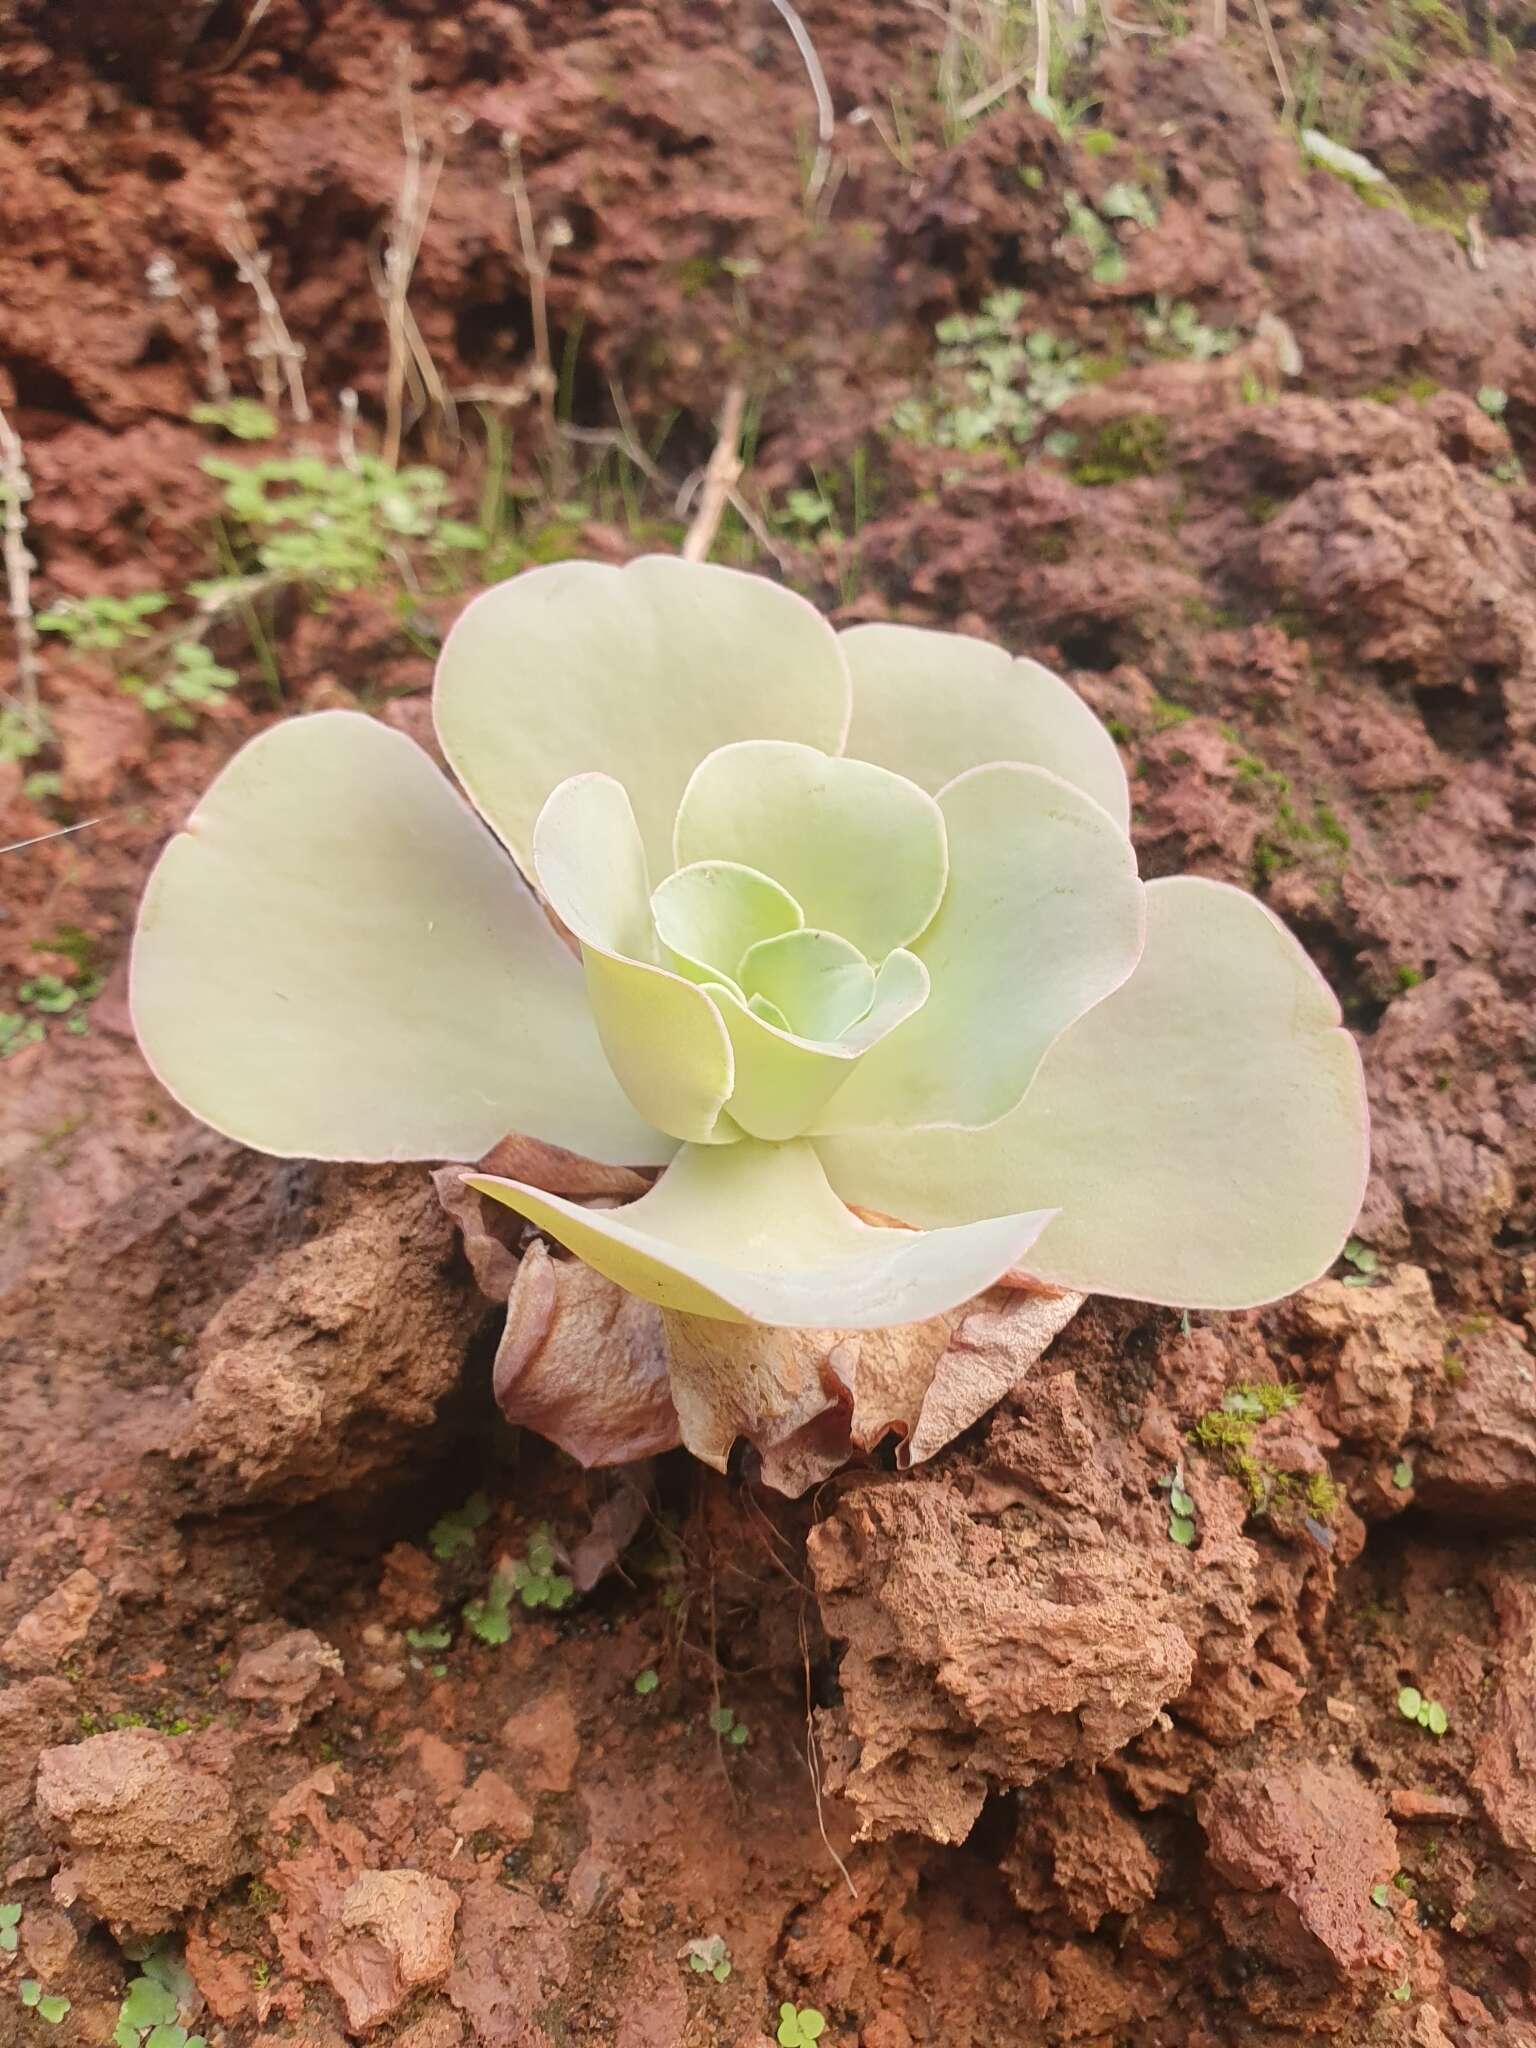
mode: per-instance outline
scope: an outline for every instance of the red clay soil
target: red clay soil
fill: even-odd
[[[1067,138],[1011,90],[965,121],[971,78],[938,91],[945,12],[902,0],[802,0],[838,113],[829,175],[815,203],[815,108],[795,45],[769,2],[13,0],[0,26],[0,402],[28,448],[39,604],[209,574],[215,500],[190,316],[145,281],[158,255],[218,314],[229,375],[247,393],[250,302],[218,237],[231,199],[244,201],[329,438],[344,387],[377,429],[388,353],[371,269],[401,174],[396,52],[411,51],[418,121],[447,151],[410,303],[446,387],[503,393],[524,557],[673,544],[672,490],[706,457],[725,386],[745,380],[757,420],[746,486],[788,579],[843,615],[965,625],[1064,668],[1124,743],[1145,872],[1191,869],[1257,886],[1332,976],[1363,1045],[1377,1125],[1362,1261],[1271,1312],[1219,1317],[1092,1302],[994,1416],[910,1475],[877,1460],[796,1503],[670,1455],[639,1478],[586,1472],[494,1418],[489,1379],[498,1328],[425,1174],[268,1161],[196,1129],[149,1080],[127,1032],[121,965],[146,864],[222,759],[274,712],[242,637],[216,643],[242,687],[186,733],[151,718],[106,669],[45,648],[49,749],[0,766],[6,842],[90,819],[88,830],[0,858],[0,1011],[37,972],[105,976],[80,1034],[55,1019],[0,1067],[6,1458],[0,1472],[0,1902],[22,1907],[15,1954],[0,1952],[0,2043],[105,2043],[148,1938],[183,1963],[181,2020],[215,2047],[758,2048],[787,2000],[822,2011],[835,2048],[1536,2043],[1536,1012],[1536,181],[1536,35],[1523,5],[1269,7],[1298,117],[1368,152],[1393,183],[1369,195],[1300,154],[1257,20],[1239,0],[1220,48],[1149,5],[1081,62],[1063,97],[1090,103]],[[929,386],[934,323],[1007,286],[1097,368],[1065,410],[1078,458],[929,447],[890,431],[892,406]],[[284,710],[357,702],[421,734],[432,638],[458,601],[365,591],[277,618]],[[665,440],[643,517],[541,497],[524,268],[504,182],[512,132],[551,257],[550,304],[571,424]],[[463,1610],[545,1525],[587,1592],[477,1634]],[[1155,202],[1098,282],[1062,195],[1115,207],[1117,184]],[[1239,339],[1213,360],[1143,346],[1158,293]],[[472,512],[484,472],[472,399],[461,453],[440,450]],[[835,531],[773,517],[796,486],[836,500]],[[1193,1543],[1170,1540],[1167,1479],[1195,1500]],[[18,1996],[22,1978],[72,2003],[55,2028]],[[1405,1686],[1444,1709],[1443,1735],[1398,1711]],[[733,1966],[719,1982],[687,1948],[717,1935]]]

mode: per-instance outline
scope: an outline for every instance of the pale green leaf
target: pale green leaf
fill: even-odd
[[[280,1156],[368,1160],[476,1157],[514,1130],[613,1163],[659,1163],[672,1148],[627,1102],[601,1053],[578,966],[489,834],[423,752],[403,736],[360,714],[329,712],[276,725],[247,745],[222,772],[156,866],[141,907],[131,969],[131,1007],[142,1050],[162,1082],[190,1111],[231,1137]]]
[[[1022,1105],[980,1132],[851,1133],[817,1141],[832,1181],[845,1200],[925,1226],[1050,1204],[1060,1209],[1027,1260],[1029,1272],[1060,1287],[1201,1308],[1238,1308],[1279,1298],[1321,1275],[1336,1258],[1360,1206],[1368,1161],[1368,1119],[1358,1051],[1341,1025],[1337,1002],[1295,938],[1257,900],[1222,884],[1185,876],[1147,884],[1148,942],[1135,974],[1053,1045]]]
[[[658,964],[644,848],[627,792],[614,778],[592,772],[567,779],[551,794],[536,823],[532,858],[540,888],[582,946],[588,994],[603,1050],[626,1095],[650,1124],[678,1138],[701,1143],[729,1142],[736,1130],[721,1115],[734,1081],[731,1041],[719,1012],[704,989]]]
[[[802,928],[765,940],[750,948],[739,963],[738,980],[745,997],[761,996],[786,1018],[790,1029],[797,1035],[811,1040],[834,1040],[865,1016],[873,1002],[877,974],[857,948],[834,933]]]
[[[736,980],[741,961],[750,948],[764,940],[795,931],[804,922],[798,904],[774,881],[750,868],[727,862],[702,862],[680,869],[663,880],[652,893],[651,906],[656,932],[677,969],[695,981]]]
[[[1096,799],[1124,830],[1130,810],[1126,775],[1112,737],[1080,697],[1061,679],[1031,659],[1014,659],[1005,650],[972,637],[907,626],[878,623],[851,627],[840,637],[853,676],[854,706],[846,754],[895,770],[934,794],[970,768],[1002,760],[1044,767]]]
[[[864,762],[837,758],[805,745],[764,741],[724,746],[701,761],[681,799],[673,846],[678,866],[705,860],[734,860],[770,876],[794,897],[808,926],[837,933],[875,962],[910,941],[929,924],[943,894],[947,865],[943,819],[934,800],[909,780]]]
[[[776,1141],[796,1137],[811,1128],[854,1070],[856,1061],[921,1007],[929,992],[928,972],[913,954],[900,949],[888,955],[874,980],[874,996],[865,1013],[836,1040],[813,1040],[794,1033],[779,1006],[759,995],[749,1005],[727,984],[710,984],[710,991],[729,1032],[734,1054],[734,1083],[728,1106],[732,1121],[755,1137]]]
[[[1024,1255],[1048,1220],[1044,1214],[997,1216],[969,1226],[926,1233],[865,1226],[830,1189],[813,1148],[805,1141],[771,1146],[746,1140],[724,1147],[685,1147],[654,1188],[637,1201],[615,1210],[591,1210],[518,1182],[482,1175],[466,1175],[466,1183],[514,1208],[620,1286],[658,1305],[718,1319],[794,1327],[880,1328],[928,1319],[982,1291]]]
[[[950,848],[949,884],[940,912],[913,949],[932,975],[932,992],[920,1015],[869,1054],[828,1110],[823,1129],[842,1131],[880,1125],[991,1124],[1018,1104],[1051,1044],[1084,1013],[1127,979],[1141,954],[1145,927],[1143,894],[1130,841],[1097,802],[1052,773],[1011,763],[969,770],[940,793]]]
[[[574,773],[595,769],[615,776],[632,792],[652,874],[670,871],[672,823],[685,785],[696,764],[715,748],[743,738],[791,738],[836,754],[846,734],[850,699],[846,666],[832,629],[808,602],[763,578],[722,567],[652,555],[621,568],[566,561],[526,572],[486,592],[463,612],[442,649],[435,688],[435,718],[445,754],[474,800],[528,872],[534,823],[551,790]]]

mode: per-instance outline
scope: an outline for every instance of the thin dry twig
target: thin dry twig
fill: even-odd
[[[739,449],[745,402],[745,386],[737,380],[727,388],[720,416],[717,441],[704,474],[700,497],[681,548],[682,559],[697,562],[706,560],[719,530],[723,514],[743,471]]]
[[[804,1676],[806,1713],[806,1735],[805,1754],[812,1785],[819,1831],[824,1845],[840,1873],[852,1897],[857,1900],[859,1894],[845,1863],[828,1836],[824,1818],[819,1753],[815,1737],[811,1664],[805,1616],[805,1603],[802,1598],[797,1617]]]
[[[374,283],[384,308],[388,341],[383,458],[391,469],[399,465],[408,394],[425,410],[435,407],[451,438],[457,434],[453,401],[434,363],[409,303],[409,291],[445,159],[441,144],[424,145],[415,116],[408,53],[402,50],[397,59],[396,99],[403,154],[402,178]]]
[[[1227,0],[1212,0],[1211,9],[1211,33],[1214,39],[1223,40],[1227,31],[1228,11]]]
[[[280,411],[284,386],[294,421],[306,426],[312,417],[302,377],[303,348],[293,340],[269,281],[270,258],[263,254],[256,242],[243,206],[237,200],[231,207],[219,240],[257,302],[259,336],[247,349],[256,365],[265,403],[275,412]]]
[[[212,306],[198,298],[182,278],[172,257],[163,251],[153,254],[146,265],[145,278],[152,299],[160,301],[177,300],[189,316],[202,362],[204,387],[207,398],[216,405],[227,402],[232,397],[232,388],[223,362],[218,317]]]
[[[342,467],[355,474],[359,469],[356,436],[359,407],[358,394],[352,386],[342,388],[338,396],[337,451],[338,460]]]
[[[103,821],[103,815],[0,846],[0,855],[29,848],[39,844],[82,831]]]
[[[800,54],[809,78],[817,109],[818,127],[818,148],[805,193],[806,205],[814,207],[820,197],[831,167],[832,147],[835,130],[835,108],[823,69],[813,43],[802,19],[790,0],[770,0],[787,26]]]
[[[4,413],[0,409],[0,484],[4,495],[3,548],[9,615],[12,623],[16,666],[17,696],[20,713],[34,733],[41,736],[39,645],[30,592],[32,570],[36,566],[26,541],[27,517],[25,509],[32,493],[23,444]]]
[[[1051,51],[1051,27],[1050,0],[1035,0],[1036,42],[1034,92],[1037,100],[1049,99]]]
[[[547,292],[551,252],[571,242],[571,228],[562,217],[553,221],[542,244],[538,235],[522,162],[519,137],[506,131],[500,139],[506,163],[506,189],[512,203],[529,293],[535,361],[530,380],[537,397],[551,485],[556,497],[564,495],[567,467],[565,446],[559,430],[557,407],[558,380],[554,367]]]
[[[235,39],[219,59],[206,68],[202,75],[209,76],[216,75],[231,68],[245,52],[256,29],[272,4],[272,0],[257,0]]]
[[[1289,121],[1295,106],[1295,96],[1274,28],[1267,0],[1253,0],[1261,31],[1281,95],[1281,119]]]

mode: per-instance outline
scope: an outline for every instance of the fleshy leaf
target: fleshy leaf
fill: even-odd
[[[1258,900],[1224,884],[1184,876],[1147,884],[1148,942],[1134,975],[1053,1045],[1021,1106],[981,1132],[853,1133],[817,1141],[833,1184],[847,1200],[923,1225],[950,1224],[980,1215],[1051,1202],[1061,1211],[1029,1255],[1027,1271],[1056,1286],[1191,1307],[1234,1309],[1278,1299],[1317,1278],[1334,1262],[1359,1209],[1368,1163],[1368,1119],[1359,1056],[1331,992],[1296,940]]]
[[[533,861],[540,888],[581,945],[588,992],[599,1038],[621,1087],[647,1121],[673,1136],[701,1143],[727,1142],[736,1130],[721,1114],[733,1084],[731,1039],[715,1005],[700,987],[669,969],[653,964],[656,947],[644,850],[627,791],[607,774],[571,776],[552,793],[535,827]]]
[[[811,1144],[764,1145],[745,1139],[731,1147],[685,1147],[649,1194],[619,1210],[590,1211],[524,1184],[468,1175],[468,1183],[519,1211],[607,1277],[657,1305],[725,1320],[753,1320],[780,1326],[881,1327],[928,1318],[984,1289],[1022,1257],[1048,1221],[1048,1212],[994,1217],[959,1229],[922,1233],[864,1225],[834,1196]]]
[[[752,869],[731,862],[701,862],[678,870],[660,883],[652,894],[651,907],[656,933],[679,970],[695,981],[735,980],[741,960],[753,945],[797,930],[803,921],[798,904],[776,882]]]
[[[141,1047],[160,1080],[187,1109],[230,1137],[279,1156],[376,1161],[478,1157],[512,1129],[610,1163],[659,1163],[674,1149],[628,1103],[603,1058],[576,963],[489,834],[423,752],[405,737],[358,713],[328,712],[273,726],[236,754],[160,858],[142,902],[131,964],[131,1008]]]
[[[950,849],[949,885],[940,912],[913,949],[931,972],[933,992],[919,1017],[870,1053],[830,1107],[823,1127],[836,1131],[876,1125],[990,1124],[1018,1104],[1053,1040],[1131,974],[1144,944],[1145,912],[1132,844],[1099,804],[1055,775],[1033,768],[1001,763],[969,771],[940,792]]]
[[[835,1040],[867,1013],[874,999],[877,975],[861,953],[846,940],[832,933],[804,928],[765,940],[751,947],[739,963],[739,983],[746,998],[761,996],[788,1020],[789,1028],[801,1037],[817,1040]]]
[[[619,568],[583,562],[558,563],[526,572],[491,589],[467,607],[449,634],[439,661],[434,697],[437,730],[446,757],[485,816],[529,874],[534,821],[560,781],[587,769],[612,774],[632,792],[652,874],[670,871],[673,820],[687,779],[701,758],[721,745],[748,738],[786,738],[839,753],[849,716],[849,682],[836,635],[809,603],[761,576],[654,555]]]
[[[930,992],[927,971],[913,954],[899,949],[887,957],[874,981],[874,997],[864,1015],[836,1040],[810,1040],[742,1001],[733,988],[717,983],[710,987],[733,1044],[734,1084],[729,1106],[732,1121],[753,1136],[774,1141],[797,1137],[815,1125],[826,1105],[848,1081],[857,1061],[920,1008]]]
[[[769,875],[794,896],[807,925],[839,934],[876,962],[911,940],[929,924],[943,894],[947,865],[943,818],[933,799],[907,779],[861,761],[837,758],[805,745],[764,741],[725,746],[703,758],[686,788],[677,815],[673,849],[679,866],[702,860],[734,860]]]
[[[876,622],[849,628],[840,638],[853,676],[854,707],[846,754],[896,771],[935,793],[968,769],[1001,760],[1044,767],[1095,798],[1125,830],[1130,811],[1127,778],[1112,737],[1081,698],[1060,678],[1031,659],[1013,659],[1004,650],[969,636]]]

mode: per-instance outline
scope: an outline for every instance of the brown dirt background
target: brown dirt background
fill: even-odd
[[[900,0],[807,0],[803,11],[837,99],[834,185],[809,214],[801,197],[815,130],[802,66],[768,1],[275,1],[251,11],[224,0],[52,0],[0,9],[0,399],[29,448],[40,601],[206,574],[212,495],[187,321],[145,287],[157,251],[217,307],[236,384],[249,309],[217,236],[229,200],[244,200],[327,424],[346,386],[377,421],[386,351],[369,264],[400,176],[395,52],[412,51],[419,116],[449,147],[411,303],[450,388],[499,388],[527,374],[530,323],[500,144],[518,133],[539,220],[569,222],[550,286],[573,423],[611,429],[617,388],[675,484],[705,459],[725,384],[743,376],[757,405],[748,497],[763,509],[817,477],[867,476],[864,523],[844,542],[775,534],[785,574],[841,614],[968,626],[1062,667],[1125,741],[1145,871],[1194,870],[1258,886],[1333,977],[1363,1044],[1376,1118],[1375,1170],[1361,1231],[1381,1260],[1374,1285],[1326,1281],[1277,1311],[1219,1318],[1093,1303],[996,1415],[919,1473],[851,1472],[799,1505],[669,1458],[623,1568],[564,1613],[517,1617],[505,1646],[477,1642],[459,1610],[541,1522],[573,1544],[625,1491],[495,1424],[487,1383],[496,1330],[424,1175],[266,1161],[191,1126],[142,1071],[127,1031],[120,967],[145,866],[223,757],[272,713],[254,676],[192,735],[157,727],[104,670],[47,655],[57,795],[35,804],[0,764],[7,839],[98,818],[0,867],[0,1008],[72,925],[108,973],[84,1037],[53,1033],[0,1068],[5,1456],[0,1473],[0,1896],[24,1906],[19,1958],[0,1957],[0,2043],[109,2041],[137,1934],[182,1941],[213,2046],[757,2048],[787,1998],[820,2008],[837,2048],[1536,2043],[1536,1251],[1536,496],[1508,459],[1536,460],[1536,24],[1528,5],[1270,4],[1288,75],[1391,174],[1406,204],[1378,208],[1302,158],[1284,126],[1260,20],[1237,0],[1224,44],[1180,33],[1178,10],[1130,7],[1072,83],[1116,142],[1097,157],[1009,95],[958,137],[934,94],[945,13]],[[1047,462],[919,448],[886,432],[891,406],[925,377],[935,321],[1005,284],[1028,291],[1031,322],[1127,361],[1070,408],[1087,434],[1130,414],[1160,420],[1157,461],[1096,487]],[[424,599],[407,636],[391,596],[365,592],[281,622],[285,710],[356,702],[421,734],[433,632],[461,599]],[[677,539],[665,493],[636,520],[547,502],[528,407],[506,408],[526,551],[622,555]],[[1096,285],[1062,241],[1061,191],[1101,195],[1117,177],[1156,188],[1161,207],[1118,284]],[[1160,291],[1244,334],[1214,363],[1132,361],[1132,308]],[[1300,1387],[1239,1458],[1195,1449],[1187,1433],[1237,1383]],[[479,1487],[493,1514],[454,1558],[433,1557],[427,1530]],[[1200,1510],[1193,1550],[1169,1542],[1160,1479],[1181,1460]],[[685,1968],[682,1945],[719,1933],[735,1964],[722,1986]],[[22,1973],[73,2000],[56,2030],[15,1999]],[[1439,1741],[1394,1711],[1410,1681],[1449,1712]],[[1290,329],[1302,367],[1278,379],[1268,315]],[[751,1729],[734,1750],[707,1723],[724,1703]],[[1330,1514],[1295,1505],[1316,1474],[1339,1489]],[[466,405],[465,504],[484,465]]]

